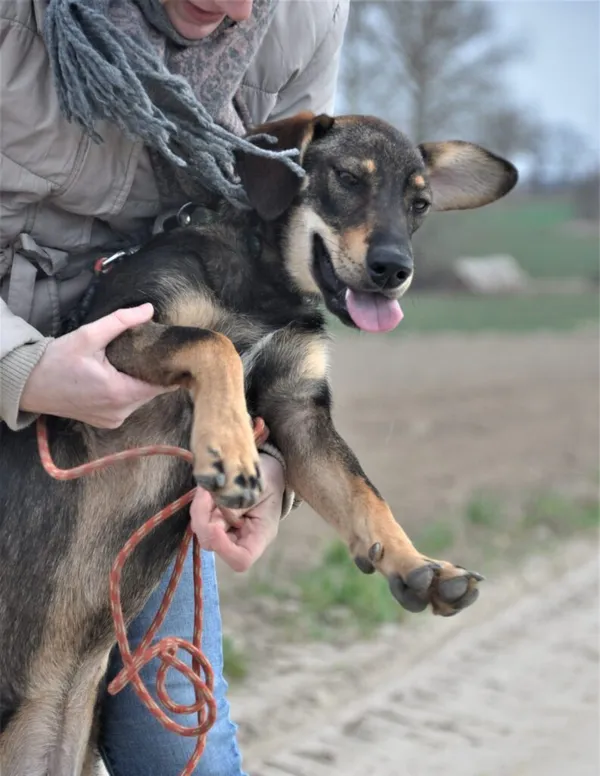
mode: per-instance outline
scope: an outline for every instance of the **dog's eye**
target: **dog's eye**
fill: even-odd
[[[352,173],[346,170],[336,169],[336,174],[339,181],[345,186],[350,187],[354,187],[360,184],[361,179]]]
[[[413,201],[412,205],[412,209],[416,214],[421,215],[425,214],[428,210],[430,206],[430,202],[423,198],[418,198]]]

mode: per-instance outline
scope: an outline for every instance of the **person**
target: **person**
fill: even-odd
[[[212,191],[244,207],[244,195],[232,171],[233,149],[243,147],[245,128],[306,110],[331,113],[349,0],[49,0],[0,0],[2,168],[0,191],[0,427],[17,431],[30,425],[40,413],[54,414],[105,428],[117,428],[132,412],[164,390],[118,373],[105,358],[105,346],[120,333],[151,318],[151,305],[121,311],[65,334],[62,325],[90,282],[90,259],[147,240],[158,217]],[[214,552],[236,570],[247,570],[275,537],[282,509],[290,500],[277,450],[260,454],[265,486],[263,501],[247,513],[239,529],[231,531],[205,491],[199,490],[191,508],[192,524],[203,545],[204,620],[203,647],[214,669],[218,719],[208,736],[205,753],[196,772],[202,776],[240,776],[241,758],[230,716],[223,673],[222,637]],[[101,753],[111,776],[179,773],[187,761],[195,741],[166,732],[127,688],[117,695],[101,697]],[[190,559],[161,633],[191,638],[192,576]],[[168,580],[168,575],[128,632],[135,647],[148,627]],[[166,688],[178,703],[192,703],[192,687],[171,670]],[[107,681],[118,672],[121,663],[116,653],[111,657]],[[157,666],[144,668],[144,681],[152,689]]]

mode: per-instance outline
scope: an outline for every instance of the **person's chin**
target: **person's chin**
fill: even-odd
[[[222,21],[201,25],[186,22],[178,19],[172,21],[174,27],[181,36],[189,40],[200,40],[206,38],[215,31]]]

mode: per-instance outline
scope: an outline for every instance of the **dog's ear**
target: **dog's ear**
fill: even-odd
[[[278,160],[261,157],[244,152],[236,152],[236,169],[252,206],[265,221],[274,220],[285,212],[301,189],[304,181],[295,172]],[[334,119],[324,114],[317,116],[309,112],[303,112],[291,118],[265,124],[254,129],[249,136],[263,134],[276,138],[276,144],[270,144],[263,140],[257,140],[255,145],[270,150],[298,150],[298,156],[293,159],[301,166],[306,149],[311,142],[323,136],[333,125]]]
[[[419,149],[423,157],[433,196],[433,209],[439,211],[477,208],[490,203],[504,196],[517,184],[518,172],[512,164],[477,145],[462,141],[437,142],[420,144]]]

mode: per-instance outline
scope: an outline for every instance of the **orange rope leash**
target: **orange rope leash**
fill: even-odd
[[[155,528],[193,500],[197,488],[193,489],[168,505],[153,516],[133,534],[119,553],[110,573],[109,585],[111,610],[116,637],[124,668],[110,684],[107,691],[114,695],[130,683],[141,701],[166,729],[183,736],[197,736],[197,742],[192,756],[180,776],[191,776],[204,751],[207,733],[216,720],[216,704],[213,694],[214,677],[212,669],[201,648],[202,618],[202,590],[200,545],[190,526],[186,530],[167,589],[157,613],[141,643],[133,654],[129,647],[121,604],[120,585],[122,570],[128,558],[140,542]],[[70,480],[79,478],[108,467],[119,461],[154,455],[166,455],[181,458],[189,463],[193,462],[192,452],[179,447],[158,445],[135,448],[109,455],[70,469],[60,469],[54,464],[49,448],[46,422],[44,416],[37,420],[37,441],[41,463],[47,473],[56,480]],[[184,561],[193,536],[194,618],[193,644],[179,637],[166,637],[151,646],[152,641],[163,622],[180,579]],[[160,658],[156,684],[158,697],[165,708],[176,714],[198,714],[198,725],[186,727],[170,719],[150,695],[138,673],[153,658]],[[166,693],[165,682],[169,668],[175,668],[188,678],[194,687],[196,702],[188,705],[175,704]],[[268,432],[262,418],[254,420],[257,446],[266,440]],[[192,658],[192,668],[176,657],[179,649],[186,651]]]

